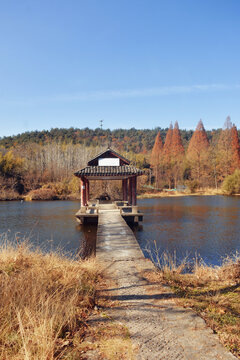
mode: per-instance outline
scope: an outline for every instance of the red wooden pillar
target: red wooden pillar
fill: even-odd
[[[132,205],[132,178],[131,176],[128,180],[128,201],[129,205]]]
[[[127,179],[123,179],[122,182],[122,187],[123,201],[127,201]]]
[[[86,203],[88,203],[89,199],[89,181],[90,180],[86,179]]]
[[[132,179],[132,205],[136,205],[137,201],[136,199],[137,189],[137,178],[135,175]]]
[[[85,206],[87,205],[86,196],[86,180],[85,178],[81,178],[81,206]]]

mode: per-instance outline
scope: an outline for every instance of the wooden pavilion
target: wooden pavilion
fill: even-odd
[[[124,206],[130,208],[134,207],[136,212],[137,196],[137,177],[142,175],[145,173],[143,171],[129,164],[131,162],[113,150],[109,148],[108,149],[99,154],[88,162],[86,167],[74,173],[74,175],[80,178],[81,182],[81,208],[91,207],[89,195],[90,191],[90,180],[122,180],[122,201]],[[80,208],[80,212],[83,213],[83,212]]]
[[[122,200],[127,201],[129,205],[136,205],[137,201],[136,197],[137,193],[137,176],[143,175],[143,171],[135,167],[130,165],[130,161],[125,158],[113,150],[109,148],[107,150],[99,154],[94,158],[89,161],[86,167],[73,174],[81,179],[81,205],[86,206],[89,200],[89,180],[122,180]]]

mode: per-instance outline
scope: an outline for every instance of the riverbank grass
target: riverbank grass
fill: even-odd
[[[88,318],[94,311],[97,287],[104,281],[102,270],[94,258],[83,261],[76,261],[55,253],[44,254],[36,250],[32,251],[27,244],[15,245],[5,244],[0,247],[0,294],[1,298],[0,307],[0,359],[22,360],[83,359],[85,353],[90,349],[86,345],[86,335],[95,333],[87,323]],[[111,358],[112,342],[119,342],[118,351],[120,355],[116,359],[123,358],[121,348],[123,343],[120,336],[112,329],[111,336],[100,335],[102,330],[98,328],[98,336],[97,355],[106,354],[105,359]],[[126,332],[123,328],[122,333],[123,340]]]
[[[164,266],[157,272],[159,281],[166,283],[171,286],[177,296],[177,302],[185,307],[190,307],[195,310],[218,335],[222,343],[233,353],[240,359],[240,254],[236,254],[235,256],[226,258],[220,266],[213,267],[205,265],[202,261],[196,260],[192,273],[184,273],[184,269],[189,265],[186,259],[181,265],[177,266],[172,259],[165,261]]]

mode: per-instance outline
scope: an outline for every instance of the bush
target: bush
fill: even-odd
[[[230,175],[226,177],[223,183],[222,187],[223,191],[227,193],[229,195],[240,193],[240,170],[238,169],[236,169],[233,174]]]
[[[25,198],[26,201],[39,200],[57,200],[58,198],[58,197],[55,190],[51,189],[44,188],[40,188],[40,189],[30,191],[28,195]]]
[[[192,180],[190,181],[189,181],[187,185],[189,190],[190,190],[191,193],[195,193],[198,188],[199,188],[199,184],[197,180]]]

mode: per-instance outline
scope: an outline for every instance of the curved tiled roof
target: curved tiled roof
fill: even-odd
[[[135,175],[137,176],[145,174],[143,173],[145,172],[133,166],[127,165],[123,165],[121,166],[88,166],[74,173],[74,175],[79,177],[86,176],[94,176],[98,177],[105,176],[103,177],[110,176],[108,177],[121,176],[130,176]]]

